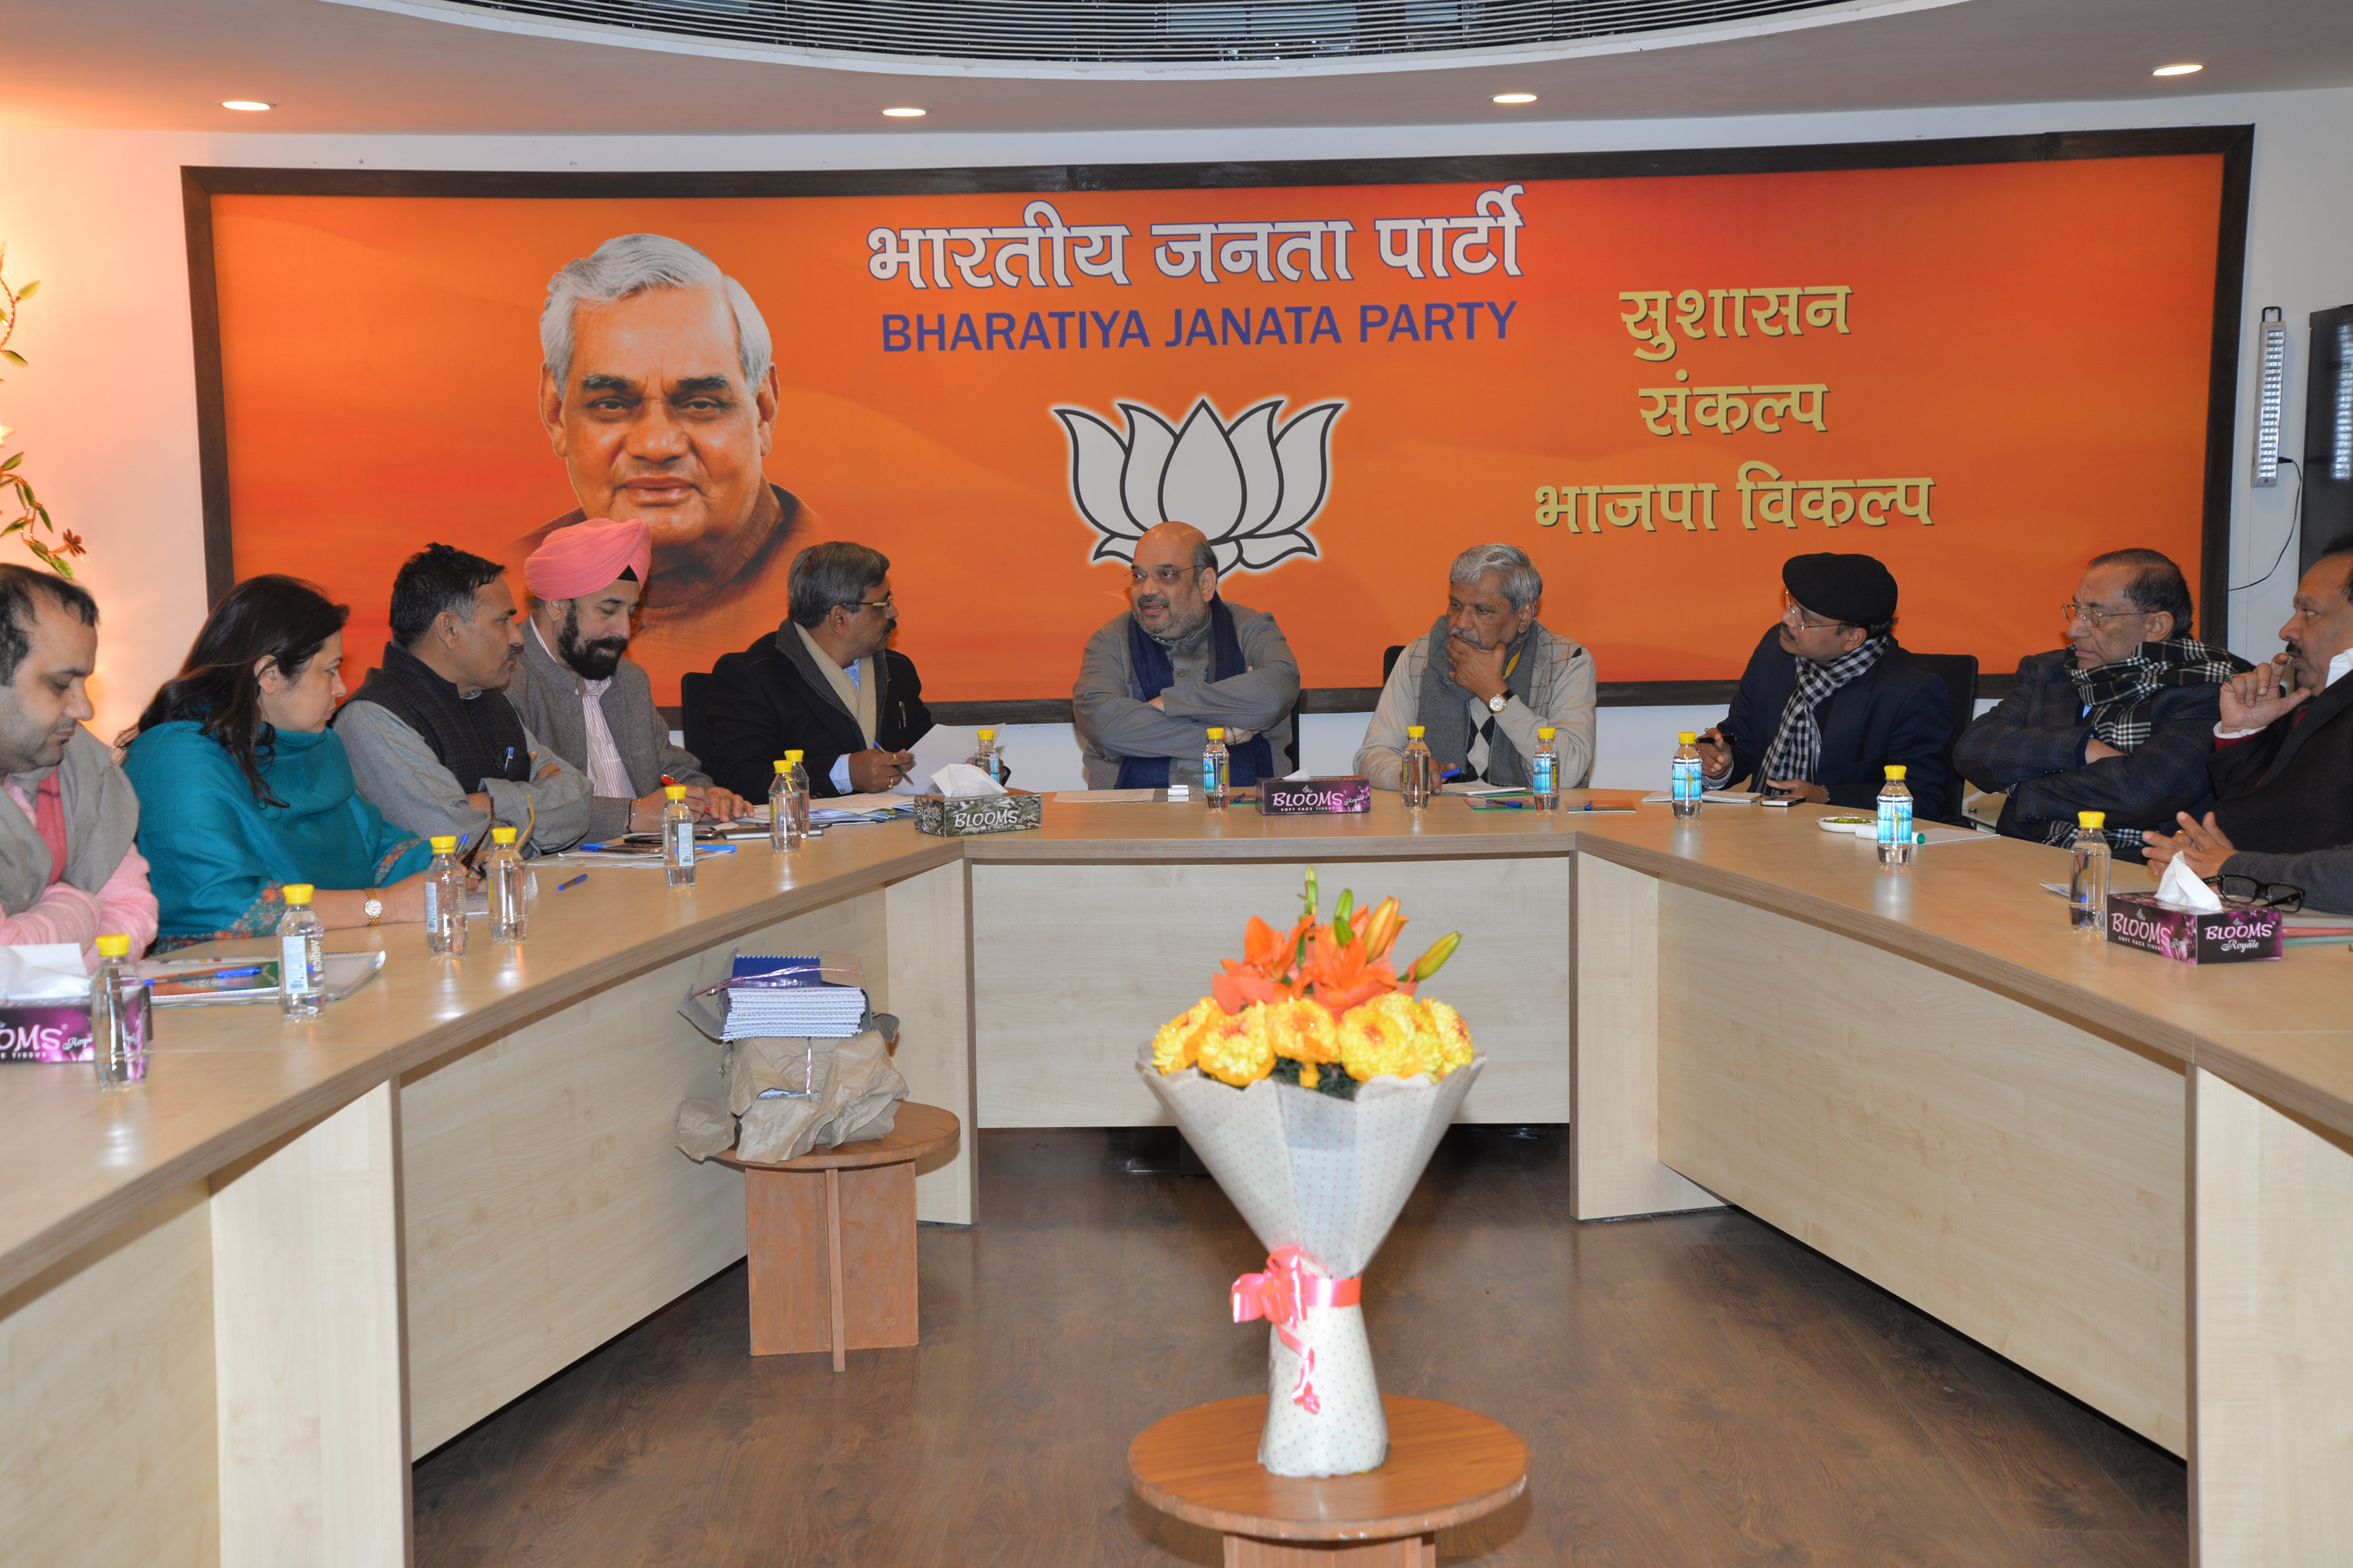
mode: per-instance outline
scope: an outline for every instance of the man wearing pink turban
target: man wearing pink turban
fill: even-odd
[[[591,843],[658,828],[664,806],[663,780],[682,784],[707,816],[725,822],[744,814],[747,803],[712,783],[695,756],[670,742],[668,727],[655,706],[647,672],[624,656],[652,557],[651,530],[644,521],[594,519],[553,531],[526,560],[523,577],[533,603],[521,662],[509,695],[531,732],[587,776],[591,791],[588,839]]]

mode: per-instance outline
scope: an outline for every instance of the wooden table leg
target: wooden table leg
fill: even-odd
[[[1225,1568],[1436,1568],[1437,1557],[1433,1533],[1372,1542],[1324,1543],[1271,1541],[1229,1533],[1223,1537]]]
[[[845,1289],[842,1253],[839,1171],[830,1167],[824,1172],[829,1286],[831,1369],[838,1373],[846,1370]]]

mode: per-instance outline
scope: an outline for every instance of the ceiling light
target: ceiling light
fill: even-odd
[[[924,116],[926,111],[923,108],[908,106],[887,108],[881,111],[887,117],[913,119]]]
[[[229,110],[242,111],[265,111],[275,108],[273,104],[265,101],[247,100],[222,100],[221,106]]]
[[[1501,105],[1518,105],[1536,101],[1536,94],[1525,92],[1507,92],[1494,95],[1493,101]]]
[[[2151,73],[2157,77],[2175,77],[2194,74],[2202,70],[2203,67],[2201,63],[2179,63],[2158,68]]]

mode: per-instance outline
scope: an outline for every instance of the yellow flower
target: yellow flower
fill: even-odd
[[[1272,1069],[1274,1053],[1265,1024],[1266,1007],[1254,1003],[1237,1015],[1216,1014],[1197,1034],[1198,1065],[1203,1073],[1240,1089],[1267,1077]]]
[[[1434,1081],[1441,1080],[1450,1072],[1471,1062],[1475,1049],[1467,1026],[1457,1012],[1444,1002],[1432,1000],[1416,1004],[1425,1021],[1420,1038],[1422,1060]]]
[[[1306,1064],[1328,1064],[1340,1059],[1336,1026],[1328,1009],[1314,1001],[1300,998],[1271,1005],[1265,1009],[1267,1034],[1275,1055]]]
[[[1417,1042],[1418,1030],[1411,1023],[1401,1021],[1394,1010],[1383,1005],[1387,998],[1351,1008],[1337,1023],[1342,1064],[1350,1076],[1363,1082],[1378,1076],[1409,1077],[1422,1070]]]
[[[1205,996],[1194,1006],[1162,1027],[1155,1036],[1153,1045],[1155,1066],[1164,1076],[1194,1065],[1198,1055],[1198,1036],[1200,1030],[1219,1010],[1213,999]]]

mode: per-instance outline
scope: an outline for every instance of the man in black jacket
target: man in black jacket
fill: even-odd
[[[885,555],[860,544],[833,542],[808,546],[794,557],[787,580],[791,618],[745,650],[721,657],[712,675],[709,772],[717,783],[749,800],[765,799],[779,759],[790,749],[800,750],[814,795],[828,796],[889,791],[914,764],[910,747],[934,727],[913,661],[886,646],[897,624]]]
[[[2060,846],[2073,837],[2080,811],[2104,812],[2108,830],[2169,826],[2179,812],[2201,812],[2212,798],[2207,772],[2222,683],[2248,668],[2244,661],[2191,637],[2193,609],[2186,578],[2173,561],[2153,550],[2126,548],[2093,559],[2066,607],[2071,647],[2028,657],[2019,665],[2017,685],[1993,710],[1973,720],[1954,750],[1957,770],[1982,790],[2009,792],[1998,826],[2003,834]],[[2137,833],[2110,838],[2126,858],[2139,858]]]
[[[2286,647],[2273,661],[2235,678],[2221,693],[2215,750],[2208,766],[2217,801],[2201,824],[2184,812],[2179,835],[2147,834],[2148,860],[2157,866],[2183,852],[2200,876],[2248,875],[2262,880],[2285,880],[2283,858],[2353,844],[2353,682],[2341,679],[2353,669],[2353,535],[2337,540],[2300,581],[2290,618],[2279,632]]]
[[[1889,764],[1904,764],[1917,819],[1944,819],[1951,795],[1947,753],[1952,722],[1950,695],[1938,675],[1910,661],[1892,636],[1899,590],[1884,565],[1868,555],[1822,552],[1794,557],[1784,564],[1784,619],[1759,640],[1725,720],[1699,738],[1705,786],[1717,789],[1754,773],[1757,788],[1853,809],[1873,810]]]

